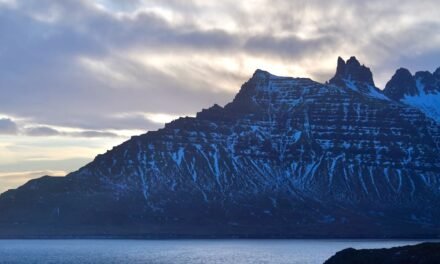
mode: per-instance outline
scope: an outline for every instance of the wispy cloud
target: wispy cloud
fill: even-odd
[[[30,136],[61,136],[84,137],[88,138],[101,137],[119,137],[119,135],[115,133],[106,131],[98,131],[90,130],[78,131],[72,132],[60,131],[51,127],[45,126],[36,126],[32,127],[29,127],[24,129],[24,134]]]
[[[416,5],[411,1],[374,1],[363,2],[342,0],[326,1],[258,1],[254,4],[225,1],[214,3],[186,0],[184,5],[179,1],[76,1],[33,0],[16,2],[16,8],[0,7],[0,32],[2,39],[0,50],[0,87],[9,95],[0,99],[0,112],[33,118],[37,123],[97,130],[130,128],[147,130],[158,128],[144,119],[126,121],[110,118],[120,113],[133,112],[164,113],[175,116],[194,112],[215,103],[226,104],[256,67],[287,75],[314,77],[324,82],[333,72],[337,55],[356,55],[373,69],[382,84],[397,67],[414,62],[413,67],[431,69],[435,68],[439,58],[436,50],[440,42],[436,29],[440,26],[440,21],[435,12],[436,1],[425,1]]]
[[[7,135],[21,135],[41,137],[54,136],[81,137],[89,138],[102,137],[121,137],[122,135],[109,131],[88,130],[67,128],[64,130],[60,130],[56,128],[48,126],[40,125],[35,125],[20,127],[16,122],[9,118],[0,118],[0,134]],[[168,119],[164,120],[157,119],[151,122],[165,123],[162,121],[168,121]],[[163,118],[169,118],[169,115],[164,115]],[[163,116],[159,115],[156,117],[159,118]],[[157,115],[153,115],[154,118]]]
[[[52,136],[59,135],[60,133],[59,131],[53,128],[45,126],[38,126],[34,127],[26,128],[25,133],[26,135],[35,136]]]

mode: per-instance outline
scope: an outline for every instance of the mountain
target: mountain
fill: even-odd
[[[400,237],[439,236],[440,228],[440,124],[417,108],[401,102],[396,96],[388,97],[374,85],[371,71],[352,57],[346,62],[339,57],[336,74],[326,85],[306,78],[279,77],[258,69],[244,85],[232,101],[223,107],[216,105],[197,113],[196,117],[184,117],[167,124],[164,128],[135,137],[97,157],[90,163],[65,177],[44,177],[30,181],[17,189],[7,191],[0,196],[0,235],[4,237],[31,236],[77,236],[96,235],[161,237],[168,236],[313,237]]]
[[[397,70],[393,77],[386,85],[384,90],[384,94],[393,99],[418,108],[432,118],[440,122],[440,67],[433,73],[426,71],[416,72],[414,76],[406,69],[402,68]]]

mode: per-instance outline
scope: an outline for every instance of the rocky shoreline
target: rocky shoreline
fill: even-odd
[[[387,249],[358,249],[348,248],[338,252],[333,256],[327,260],[324,264],[394,264],[436,264],[440,263],[440,243],[434,243],[431,242],[427,243],[423,243],[415,245],[399,247],[395,247]]]

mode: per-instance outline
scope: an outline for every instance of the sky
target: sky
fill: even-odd
[[[193,116],[197,112],[216,103],[223,105],[229,101],[256,69],[263,69],[277,75],[308,77],[321,82],[329,80],[335,71],[337,56],[347,58],[354,55],[363,63],[372,69],[377,87],[382,88],[398,67],[406,67],[412,71],[425,70],[432,71],[440,66],[440,13],[437,0],[400,1],[312,0],[257,0],[251,1],[159,0],[0,0],[0,192],[19,186],[30,179],[45,175],[62,176],[90,162],[95,156],[128,139],[132,136],[162,127],[166,123],[180,116]]]

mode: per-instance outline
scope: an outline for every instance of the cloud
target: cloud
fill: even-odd
[[[104,131],[85,130],[83,131],[60,131],[54,128],[46,126],[35,126],[33,127],[28,127],[24,129],[24,134],[28,136],[60,136],[83,137],[87,138],[106,137],[119,137],[121,136],[117,134],[112,132]]]
[[[247,50],[252,53],[261,54],[266,54],[274,56],[278,56],[282,58],[299,58],[308,55],[313,54],[314,52],[322,50],[326,46],[334,46],[334,43],[336,40],[329,37],[323,37],[315,39],[302,39],[298,36],[278,37],[263,35],[255,36],[248,38],[244,47]]]
[[[103,131],[95,131],[90,130],[86,131],[76,132],[65,133],[68,135],[80,137],[92,138],[99,137],[119,137],[119,135],[115,133]]]
[[[0,121],[0,134],[17,134],[18,130],[16,123],[11,120],[12,119],[6,118],[1,118]]]
[[[57,1],[53,0],[3,1],[0,6],[0,33],[2,37],[0,48],[0,92],[7,95],[0,98],[0,112],[29,119],[38,124],[72,127],[88,130],[130,129],[147,130],[157,129],[158,125],[143,116],[116,117],[126,113],[152,113],[176,116],[192,114],[215,103],[224,104],[231,100],[241,85],[258,67],[278,74],[309,77],[324,81],[333,74],[337,56],[355,55],[372,68],[378,83],[383,85],[394,71],[403,64],[413,70],[437,68],[439,59],[437,48],[440,42],[436,29],[440,26],[440,20],[436,13],[436,1],[426,1],[416,5],[411,1],[370,1],[366,2],[342,0],[323,1],[281,0],[259,0],[254,4],[229,0],[218,2],[158,0],[147,1],[137,0],[126,1],[98,0],[94,1],[76,0]]]
[[[35,126],[37,127],[32,127],[26,128],[25,133],[26,135],[33,136],[51,136],[60,135],[60,132],[57,130],[50,127],[44,126]]]

